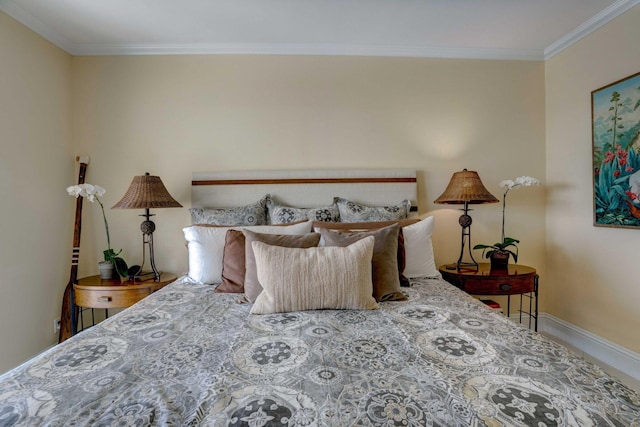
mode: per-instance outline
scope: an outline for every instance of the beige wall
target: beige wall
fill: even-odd
[[[431,203],[445,188],[453,172],[466,168],[478,171],[489,190],[500,197],[499,181],[521,175],[545,177],[544,70],[543,62],[307,56],[215,56],[69,57],[0,13],[0,61],[4,80],[0,80],[0,87],[12,95],[0,98],[3,111],[2,144],[20,160],[2,160],[2,200],[8,200],[3,215],[2,267],[4,272],[0,317],[0,342],[16,344],[0,351],[0,371],[16,364],[56,341],[51,329],[68,275],[74,203],[63,191],[76,178],[72,157],[79,152],[91,157],[86,181],[106,187],[105,206],[111,207],[124,193],[132,177],[147,171],[161,176],[169,190],[186,208],[155,210],[157,264],[166,271],[185,272],[188,263],[181,228],[189,224],[191,171],[317,168],[414,168],[419,171],[420,213],[436,215],[435,251],[438,264],[457,260],[460,238],[457,209]],[[508,195],[507,234],[521,239],[521,263],[538,267],[543,276],[542,293],[547,292],[545,277],[545,187],[517,190]],[[122,248],[129,264],[141,262],[140,211],[107,210],[114,247]],[[85,202],[80,269],[80,276],[98,273],[96,263],[106,242],[98,206]],[[472,243],[491,243],[499,239],[501,211],[498,204],[475,207]],[[24,180],[25,171],[35,178],[24,195],[5,183]]]
[[[489,190],[500,196],[499,181],[525,174],[544,178],[544,63],[538,62],[384,58],[285,56],[151,56],[142,57],[73,57],[73,140],[80,151],[90,154],[93,160],[88,180],[106,187],[105,204],[111,207],[124,193],[132,177],[147,171],[161,176],[168,189],[186,208],[190,206],[190,179],[192,171],[320,168],[414,168],[419,171],[420,213],[433,212],[437,218],[435,250],[438,263],[456,261],[461,237],[457,210],[431,203],[445,188],[453,172],[466,168],[478,171]],[[522,239],[521,262],[544,269],[544,187],[518,190],[509,194],[507,233]],[[187,260],[181,229],[190,222],[187,209],[157,210],[155,240],[158,245],[156,259],[161,268],[179,272],[186,270]],[[139,212],[113,210],[108,212],[115,246],[124,248],[128,262],[140,262]],[[492,243],[500,238],[500,205],[477,206],[474,211],[473,242]],[[88,229],[84,243],[82,269],[85,274],[95,273],[95,261],[105,243],[104,232],[99,227]],[[99,221],[99,210],[93,209],[93,222]]]
[[[4,14],[0,13],[0,169],[0,198],[2,205],[0,212],[0,295],[0,373],[57,342],[57,335],[53,333],[53,322],[60,314],[60,304],[63,291],[69,276],[74,204],[65,191],[65,187],[73,183],[74,169],[70,127],[71,57]]]
[[[640,282],[637,272],[640,232],[636,230],[593,227],[591,109],[591,91],[640,71],[640,54],[637,47],[640,36],[640,5],[631,10],[546,62],[547,190],[547,269],[551,283],[546,300],[546,309],[549,313],[636,352],[640,352]]]

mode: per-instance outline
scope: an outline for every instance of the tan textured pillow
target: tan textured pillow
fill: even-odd
[[[368,236],[373,236],[375,239],[372,261],[373,279],[373,295],[376,301],[400,301],[407,300],[406,295],[401,291],[400,286],[398,263],[398,237],[400,228],[398,224],[394,224],[387,227],[372,231],[355,232],[345,233],[324,229],[319,229],[326,246],[346,246]]]
[[[257,298],[251,310],[251,314],[265,314],[305,310],[328,309],[377,309],[377,304],[372,295],[372,284],[371,261],[374,243],[374,237],[366,237],[347,247],[323,247],[303,249],[278,247],[254,241],[252,246],[255,253],[258,277],[264,288],[262,292]]]
[[[410,287],[410,282],[405,274],[406,262],[405,239],[403,232],[403,228],[419,222],[419,219],[411,218],[413,219],[407,219],[392,221],[382,221],[351,223],[344,223],[324,222],[314,221],[313,226],[313,230],[318,231],[323,228],[341,231],[365,231],[379,229],[394,224],[398,224],[401,226],[398,237],[398,249],[397,256],[399,280],[401,287]]]
[[[318,246],[321,234],[315,233],[300,235],[291,235],[269,234],[257,233],[247,230],[243,230],[245,238],[245,273],[244,286],[245,296],[250,302],[254,302],[258,296],[262,291],[262,287],[257,276],[255,256],[252,247],[252,242],[262,242],[271,245],[283,247],[298,248],[306,248]]]

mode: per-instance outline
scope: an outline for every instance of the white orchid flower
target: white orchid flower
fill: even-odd
[[[68,186],[66,190],[68,194],[77,198],[78,197],[79,197],[82,191],[82,189],[79,185],[76,185],[72,186]]]
[[[83,197],[87,197],[95,194],[95,188],[92,184],[88,184],[86,182],[85,184],[81,184],[81,186],[83,189]]]
[[[522,176],[515,179],[515,185],[518,186],[531,186],[540,185],[540,181],[537,179],[533,177],[527,176]]]
[[[512,180],[504,180],[500,182],[499,187],[505,189],[509,190],[510,189],[515,185],[515,182]]]
[[[96,201],[97,197],[103,196],[107,191],[102,187],[97,185],[93,185],[88,183],[83,183],[85,184],[81,184],[68,187],[67,190],[68,194],[73,196],[77,198],[77,197],[81,196],[92,202]]]
[[[499,186],[504,189],[504,196],[512,189],[516,189],[520,187],[535,186],[540,185],[540,181],[534,177],[526,176],[522,176],[515,178],[515,180],[504,180],[500,182]]]
[[[508,193],[511,189],[516,189],[520,187],[534,186],[541,185],[541,181],[533,177],[527,176],[521,176],[513,180],[505,180],[501,181],[499,185],[504,191],[503,195],[502,220],[502,241],[505,242],[505,221],[506,201],[506,197]]]
[[[68,194],[77,198],[80,196],[91,202],[97,201],[100,206],[104,222],[107,240],[107,245],[108,249],[105,253],[105,261],[115,262],[114,259],[122,250],[116,253],[111,249],[110,240],[109,228],[103,205],[99,198],[103,196],[106,192],[104,188],[100,186],[87,183],[71,186],[66,189]]]

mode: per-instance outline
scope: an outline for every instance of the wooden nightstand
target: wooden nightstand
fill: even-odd
[[[93,314],[93,309],[105,309],[105,316],[108,317],[108,309],[117,308],[125,308],[132,305],[177,279],[177,275],[170,273],[162,273],[159,282],[151,280],[140,282],[134,282],[126,280],[117,280],[101,279],[99,275],[79,279],[78,283],[73,285],[74,292],[73,301],[75,306],[79,307],[83,328],[84,326],[84,319],[82,318],[84,310],[88,309],[92,309],[92,324],[96,323]],[[72,323],[74,335],[77,331],[77,318]]]
[[[507,315],[510,315],[510,295],[520,295],[520,306],[519,311],[521,324],[523,313],[529,317],[529,328],[533,318],[536,332],[538,324],[538,276],[534,268],[516,264],[509,264],[507,270],[492,270],[489,263],[480,263],[477,270],[473,268],[449,269],[450,265],[439,266],[439,270],[444,279],[467,293],[474,295],[507,295]],[[523,311],[523,296],[529,297],[529,311]]]

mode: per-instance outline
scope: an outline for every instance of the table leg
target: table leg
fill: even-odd
[[[534,278],[534,285],[535,305],[535,330],[537,333],[538,329],[538,284],[539,276],[536,274]]]

